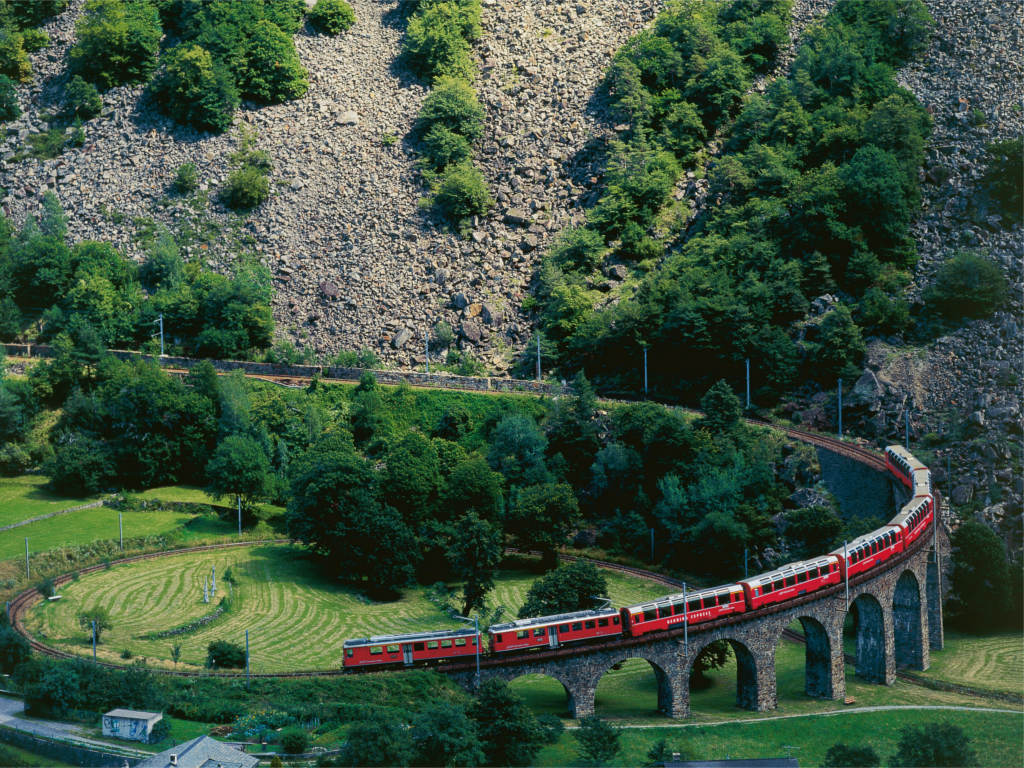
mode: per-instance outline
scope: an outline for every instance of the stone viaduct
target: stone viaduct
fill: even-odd
[[[569,714],[575,718],[593,714],[598,683],[608,670],[624,660],[638,658],[650,663],[657,681],[659,710],[674,718],[688,717],[690,678],[696,656],[709,644],[720,639],[730,643],[737,662],[737,706],[762,712],[777,707],[775,651],[788,625],[799,620],[806,641],[805,664],[805,691],[809,696],[837,700],[845,698],[843,627],[848,612],[854,612],[856,676],[871,682],[892,685],[898,668],[928,669],[930,649],[942,649],[943,637],[939,576],[931,529],[906,552],[882,565],[879,570],[850,580],[848,604],[845,584],[787,603],[779,610],[768,609],[693,628],[685,639],[679,630],[636,638],[623,638],[608,645],[571,647],[510,658],[486,658],[481,661],[480,683],[496,677],[509,681],[526,674],[542,674],[556,679],[567,692]],[[460,665],[448,672],[469,689],[477,683],[473,665]]]

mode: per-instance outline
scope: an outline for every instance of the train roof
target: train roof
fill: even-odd
[[[572,621],[599,618],[606,618],[618,615],[618,610],[611,608],[588,610],[555,615],[520,619],[500,624],[491,625],[488,631],[493,632],[507,631],[542,625],[563,623]]]
[[[458,629],[391,635],[373,636],[369,638],[362,638],[346,640],[343,645],[344,648],[371,645],[378,645],[451,638],[471,637],[476,634],[475,630],[468,628],[460,628]]]
[[[899,445],[890,445],[885,448],[886,453],[901,459],[906,463],[910,470],[926,468],[924,464],[905,448]]]
[[[777,578],[803,572],[813,567],[819,567],[830,564],[834,561],[832,556],[834,552],[829,554],[802,561],[797,561],[786,564],[777,569],[748,578],[740,581],[739,584],[758,585],[773,581]]]
[[[899,530],[897,526],[892,523],[889,523],[884,526],[869,533],[863,535],[851,541],[846,544],[846,550],[850,551],[866,543],[869,543],[877,539],[894,528]],[[843,547],[839,547],[829,554],[842,557],[843,553]]]
[[[627,606],[627,610],[635,611],[639,610],[643,610],[650,607],[679,602],[684,599],[684,593],[675,593],[660,597],[644,603]],[[714,587],[685,592],[685,599],[688,601],[705,595],[729,592],[742,589],[736,584],[725,584]]]
[[[889,525],[895,525],[909,516],[919,511],[924,507],[933,502],[933,498],[929,495],[927,496],[919,496],[915,497],[901,508],[898,514],[890,521]]]

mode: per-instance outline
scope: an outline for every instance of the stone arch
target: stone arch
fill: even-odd
[[[762,648],[760,655],[753,652],[743,640],[727,636],[709,638],[701,642],[695,649],[692,645],[687,658],[686,681],[688,694],[694,663],[702,651],[714,641],[723,640],[730,644],[736,663],[737,672],[736,687],[736,705],[741,708],[759,711],[775,708],[776,702],[776,695],[774,673],[774,644],[769,648]]]
[[[595,699],[601,679],[614,667],[626,661],[633,659],[640,659],[647,662],[654,674],[657,686],[658,702],[658,710],[670,717],[679,717],[684,715],[686,710],[686,693],[682,690],[678,679],[654,659],[644,654],[631,653],[604,663],[594,678],[593,689]]]
[[[530,669],[520,669],[501,676],[510,686],[515,680],[528,676],[550,678],[560,685],[566,696],[566,708],[570,717],[584,716],[593,712],[593,691],[588,698],[586,691],[548,670]],[[581,705],[588,710],[582,715],[576,715]]]
[[[910,667],[916,669],[925,669],[926,654],[925,637],[922,619],[922,603],[920,582],[912,570],[904,570],[896,582],[892,600],[894,647],[896,667]]]
[[[829,631],[817,618],[805,615],[797,617],[803,632],[805,651],[805,681],[804,690],[807,696],[832,699],[837,695],[835,683],[838,668],[838,676],[842,675],[842,655],[840,638],[833,639]]]
[[[855,616],[856,634],[855,671],[857,676],[870,682],[891,683],[891,634],[887,644],[887,632],[885,612],[877,599],[871,593],[862,593],[853,600],[849,610]]]

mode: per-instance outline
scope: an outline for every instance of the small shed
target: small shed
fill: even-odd
[[[134,740],[142,742],[148,742],[154,725],[163,718],[163,714],[125,709],[115,709],[103,715],[102,720],[102,732],[104,736],[109,736],[127,740]]]

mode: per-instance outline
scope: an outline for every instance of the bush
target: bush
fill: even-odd
[[[16,92],[13,81],[5,75],[0,75],[0,121],[5,121],[17,119],[21,114]]]
[[[300,97],[305,94],[308,87],[307,73],[300,63],[292,40],[276,25],[266,19],[256,23],[251,30],[244,30],[248,40],[244,63],[235,74],[240,92],[246,97],[264,103],[276,103]]]
[[[167,56],[164,64],[153,83],[152,90],[157,103],[163,112],[180,123],[190,125],[198,129],[220,132],[231,126],[235,110],[239,103],[239,95],[231,76],[224,67],[214,62],[209,52],[197,45],[182,45],[172,50]]]
[[[0,673],[7,674],[13,673],[16,667],[31,657],[31,647],[24,637],[9,626],[0,626]],[[6,613],[3,613],[4,621],[6,621]]]
[[[465,137],[454,132],[444,124],[436,124],[425,135],[422,142],[425,157],[433,168],[439,170],[453,164],[457,164],[470,159],[472,152],[472,147],[469,141]]]
[[[176,172],[173,184],[174,190],[180,194],[186,194],[195,191],[198,187],[199,183],[197,169],[194,163],[186,162],[179,166]]]
[[[70,51],[69,60],[70,70],[97,84],[104,90],[120,84],[146,82],[156,68],[160,40],[162,36],[159,16],[155,6],[147,0],[87,0],[85,12],[76,24],[77,41]]]
[[[934,722],[918,727],[908,726],[901,729],[897,754],[890,758],[889,764],[893,766],[921,768],[977,766],[979,762],[976,753],[970,747],[970,739],[961,727],[948,723]]]
[[[838,743],[830,747],[826,753],[823,764],[824,768],[877,768],[880,764],[880,758],[873,748],[865,746],[860,747],[850,746],[842,743]]]
[[[475,69],[470,54],[470,43],[480,36],[480,0],[456,0],[452,2],[422,3],[408,23],[402,49],[403,56],[410,68],[420,76],[431,79],[446,75],[472,80]]]
[[[961,252],[943,264],[936,276],[933,284],[925,291],[924,299],[941,314],[950,319],[958,319],[962,317],[977,318],[988,316],[1005,300],[1007,293],[1006,280],[998,267],[979,253]]]
[[[270,187],[267,175],[255,167],[247,165],[237,169],[229,175],[226,187],[221,191],[221,198],[225,205],[234,210],[251,210],[264,202],[269,196]]]
[[[330,35],[337,35],[349,29],[355,22],[355,15],[351,7],[343,0],[318,0],[307,16],[311,25],[320,32]]]
[[[493,200],[480,171],[470,163],[465,162],[447,169],[444,173],[434,192],[432,200],[434,204],[447,220],[456,224],[471,216],[484,214],[493,206]]]
[[[1000,205],[1003,218],[1009,222],[1020,222],[1024,203],[1024,139],[1020,137],[1012,140],[994,142],[986,147],[988,161],[984,181],[989,192]]]
[[[206,666],[212,669],[231,669],[244,668],[246,664],[246,653],[244,648],[239,645],[226,641],[214,641],[209,644]]]
[[[50,44],[50,36],[43,30],[30,28],[22,31],[23,45],[24,49],[29,52],[35,52],[42,49]]]
[[[55,586],[54,579],[51,577],[43,580],[36,585],[37,590],[43,598],[49,598],[55,594]]]
[[[436,125],[441,124],[450,131],[472,141],[480,137],[483,131],[484,111],[479,102],[475,91],[469,83],[456,77],[439,77],[433,89],[424,101],[419,114],[417,128],[425,136]]]
[[[171,727],[167,718],[165,717],[155,723],[149,735],[149,744],[157,744],[170,736]]]
[[[299,754],[304,752],[307,748],[309,739],[306,731],[299,727],[290,727],[283,730],[280,735],[280,744],[285,753],[290,754]]]
[[[364,368],[368,369],[377,368],[380,364],[380,359],[373,351],[367,348],[362,348],[358,351],[344,350],[338,352],[330,361],[330,366],[356,368]]]
[[[87,82],[80,75],[76,75],[71,78],[65,91],[66,107],[69,113],[82,119],[87,120],[100,113],[103,105],[101,98],[95,86]]]
[[[23,39],[20,33],[0,27],[0,75],[5,75],[16,81],[26,82],[31,79],[31,66],[26,52],[23,46]]]

